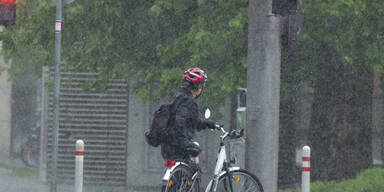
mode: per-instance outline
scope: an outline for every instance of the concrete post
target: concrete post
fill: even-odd
[[[280,85],[280,60],[281,56],[280,29],[280,16],[272,14],[272,1],[260,0],[249,0],[248,51],[247,86],[246,105],[246,167],[249,171],[258,176],[266,192],[277,192],[279,139]]]

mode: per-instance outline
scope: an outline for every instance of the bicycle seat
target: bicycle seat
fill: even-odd
[[[185,148],[185,153],[187,157],[191,156],[194,157],[198,156],[200,153],[202,151],[198,142],[195,141],[193,142],[188,143],[186,147]]]

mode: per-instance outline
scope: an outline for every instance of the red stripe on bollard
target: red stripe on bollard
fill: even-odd
[[[302,167],[302,172],[310,172],[310,167]]]
[[[302,161],[310,161],[310,157],[302,157]]]
[[[75,156],[75,179],[74,192],[83,192],[83,171],[84,165],[83,167],[84,157],[84,141],[82,140],[78,140],[76,141]]]

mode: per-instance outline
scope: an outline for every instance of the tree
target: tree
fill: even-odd
[[[63,18],[63,38],[62,59],[66,70],[87,71],[100,71],[100,81],[87,84],[96,87],[102,87],[108,79],[117,77],[129,79],[133,77],[137,80],[135,88],[142,98],[153,98],[149,91],[155,83],[156,90],[155,99],[167,95],[171,95],[180,88],[181,75],[187,67],[198,66],[207,71],[209,80],[207,87],[210,91],[204,94],[204,105],[214,106],[221,102],[226,95],[234,93],[238,87],[245,87],[246,53],[247,38],[246,34],[247,12],[247,0],[215,1],[190,1],[156,0],[132,1],[84,0],[74,2],[64,7]],[[24,14],[18,17],[17,25],[7,29],[0,36],[4,46],[3,54],[9,59],[13,58],[13,63],[10,69],[11,75],[14,78],[21,74],[27,66],[32,66],[34,75],[40,76],[42,66],[51,66],[53,62],[54,33],[53,33],[55,5],[49,0],[36,0],[36,7],[33,14]],[[28,4],[28,1],[19,0],[21,4]],[[20,13],[26,12],[22,7]]]
[[[315,82],[315,92],[309,138],[312,149],[312,175],[314,179],[329,180],[338,180],[355,176],[360,170],[366,168],[372,163],[371,144],[371,134],[372,74],[373,68],[381,67],[383,63],[382,57],[379,53],[381,45],[383,45],[382,33],[383,19],[382,10],[378,7],[379,1],[309,1],[303,1],[304,10],[306,14],[301,48],[298,53],[302,63],[312,66],[312,71]]]
[[[297,129],[298,125],[298,111],[300,111],[299,106],[300,83],[305,79],[301,69],[304,67],[297,63],[296,54],[300,32],[302,28],[304,17],[300,4],[297,4],[298,8],[282,19],[282,40],[281,83],[280,94],[282,95],[280,102],[280,118],[279,141],[279,153],[278,184],[279,188],[288,188],[293,187],[298,182],[299,174],[296,164],[296,157],[291,154],[295,154],[300,139],[299,138]],[[292,3],[296,1],[288,1]]]
[[[121,1],[101,0],[80,0],[64,6],[63,43],[63,62],[66,70],[87,71],[100,71],[100,81],[87,83],[88,87],[103,87],[109,78],[136,79],[135,89],[142,98],[158,98],[165,95],[171,95],[179,88],[181,75],[187,67],[198,66],[206,70],[208,77],[207,90],[203,95],[202,107],[211,107],[218,106],[225,96],[231,95],[237,88],[246,86],[247,54],[248,0],[202,0],[186,1],[164,0]],[[369,110],[354,108],[349,102],[362,100],[354,104],[368,105],[369,91],[369,69],[383,67],[383,56],[382,51],[384,35],[383,12],[380,0],[362,1],[340,0],[328,1],[302,0],[305,19],[303,31],[294,56],[296,61],[293,65],[283,59],[282,68],[283,72],[281,89],[282,105],[282,117],[291,117],[290,108],[293,104],[287,104],[286,109],[284,103],[295,96],[292,92],[301,82],[316,79],[314,86],[317,95],[315,103],[328,97],[320,89],[321,77],[320,73],[327,72],[321,65],[328,66],[322,57],[325,53],[324,46],[338,53],[333,55],[343,69],[343,79],[351,82],[350,86],[344,85],[343,96],[356,96],[342,102],[339,108],[345,108],[344,114],[340,118],[350,119],[349,112]],[[52,66],[54,62],[54,27],[55,4],[50,0],[19,0],[16,25],[8,27],[0,35],[3,46],[2,54],[8,59],[12,59],[12,64],[9,70],[13,80],[26,73],[32,73],[40,77],[42,66]],[[362,134],[369,133],[356,128],[359,121],[351,121],[347,122]],[[363,79],[353,76],[360,71],[366,71]],[[313,117],[327,112],[316,109]],[[156,97],[152,96],[149,89],[156,87]],[[313,133],[318,126],[313,118]],[[369,119],[369,113],[364,113],[365,117],[358,120]],[[353,133],[348,128],[339,133]],[[328,129],[335,128],[335,124],[330,123]],[[336,143],[332,148],[338,148],[341,143]],[[362,146],[368,146],[369,136],[367,140]],[[356,146],[352,146],[355,151],[361,150]],[[363,94],[355,90],[368,91]],[[350,89],[356,85],[359,89]],[[337,98],[330,98],[329,103]],[[343,158],[350,153],[343,153]],[[323,150],[329,150],[327,145]],[[342,127],[347,128],[346,123]]]
[[[339,180],[353,177],[363,169],[368,168],[372,162],[371,138],[372,128],[371,117],[373,75],[372,70],[368,68],[364,69],[359,66],[355,66],[350,64],[345,64],[335,50],[325,45],[322,47],[323,55],[323,64],[319,71],[317,77],[312,119],[311,123],[310,140],[313,152],[312,158],[313,176],[315,179],[328,180]]]

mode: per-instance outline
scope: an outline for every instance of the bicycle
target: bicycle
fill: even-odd
[[[227,159],[225,143],[226,139],[237,139],[243,136],[243,132],[239,132],[235,131],[227,132],[224,130],[223,125],[216,124],[216,129],[221,131],[224,134],[220,136],[220,149],[218,155],[213,177],[206,188],[204,192],[238,192],[242,191],[253,192],[263,192],[263,188],[258,178],[254,175],[246,170],[239,167],[234,167],[230,165],[236,162],[233,160],[228,161]],[[186,161],[180,160],[166,160],[164,164],[168,167],[163,177],[162,192],[200,192],[201,171],[198,167],[198,157],[191,157],[191,159]],[[210,115],[209,110],[207,110],[204,116],[208,119]]]

